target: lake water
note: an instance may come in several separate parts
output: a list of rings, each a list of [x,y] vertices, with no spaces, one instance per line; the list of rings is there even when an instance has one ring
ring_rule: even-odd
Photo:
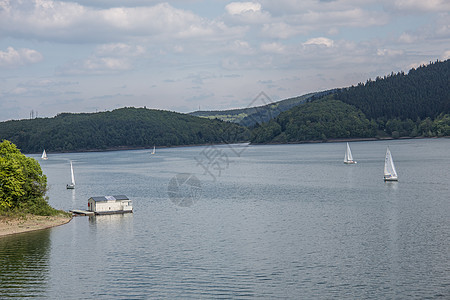
[[[351,298],[358,299],[402,299],[448,298],[450,294],[450,139],[409,140],[355,142],[350,144],[357,165],[343,165],[345,143],[252,146],[240,145],[158,149],[153,156],[150,150],[117,151],[113,152],[49,154],[48,161],[40,161],[44,173],[48,176],[50,204],[57,209],[87,209],[87,199],[92,196],[126,194],[133,202],[134,214],[74,218],[69,224],[50,229],[0,238],[0,298],[25,297],[60,299],[234,298],[299,299]],[[389,144],[399,175],[399,182],[384,183],[383,178],[384,154]],[[70,159],[75,167],[76,190],[66,190],[65,186],[70,180]]]

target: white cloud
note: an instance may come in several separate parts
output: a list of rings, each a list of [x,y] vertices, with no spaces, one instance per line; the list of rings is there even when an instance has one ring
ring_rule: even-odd
[[[151,6],[131,7],[116,7],[104,9],[96,9],[70,2],[62,2],[51,0],[2,0],[0,4],[0,35],[12,37],[18,37],[37,38],[41,40],[60,41],[73,43],[80,42],[108,42],[121,41],[135,37],[147,38],[152,37],[164,40],[209,37],[213,37],[222,35],[235,34],[236,30],[230,29],[222,23],[208,20],[188,11],[175,8],[167,3],[162,3]]]
[[[235,23],[252,24],[259,24],[269,22],[271,21],[271,17],[269,13],[263,10],[261,4],[254,2],[233,2],[226,5],[225,9],[228,15],[224,18],[231,24]]]
[[[287,39],[296,35],[297,35],[303,31],[302,29],[298,28],[296,28],[284,22],[275,22],[277,23],[264,24],[262,31],[263,35],[268,37],[273,38]]]
[[[442,60],[445,60],[450,59],[450,50],[448,50],[444,52],[442,56]]]
[[[450,10],[450,2],[447,0],[394,0],[391,5],[393,5],[395,9],[402,11],[413,11],[422,12],[437,11],[437,12],[441,11]]]
[[[274,42],[272,43],[263,43],[261,46],[261,50],[264,52],[266,52],[278,54],[283,54],[285,51],[285,46],[279,43]]]
[[[43,60],[42,54],[37,51],[32,49],[22,48],[17,50],[12,47],[8,47],[6,51],[0,51],[0,66],[7,67],[15,67],[24,65],[37,63]]]
[[[311,45],[315,45],[329,47],[333,47],[334,45],[334,41],[328,38],[322,37],[318,37],[316,38],[312,38],[303,43],[304,46]]]
[[[237,40],[233,41],[232,41],[228,49],[234,53],[242,55],[248,55],[256,53],[254,51],[254,50],[247,41]]]
[[[405,54],[403,50],[385,49],[378,49],[377,51],[377,55],[380,56],[397,56]]]
[[[94,53],[84,60],[76,61],[69,63],[64,66],[59,68],[58,73],[68,75],[86,74],[97,75],[115,73],[132,69],[134,65],[134,61],[146,53],[144,46],[134,45],[130,45],[123,43],[113,43],[111,44],[106,44],[100,45],[95,49]]]
[[[145,50],[143,46],[135,45],[137,46],[128,45],[124,43],[112,43],[110,44],[104,44],[97,47],[96,52],[99,55],[121,56],[137,56],[141,55],[145,53]]]
[[[399,42],[404,43],[410,44],[415,42],[417,39],[417,37],[409,33],[402,33],[399,38]]]
[[[252,12],[258,12],[262,10],[261,4],[253,2],[233,2],[228,4],[225,8],[228,13],[232,15],[238,15],[247,13]]]
[[[328,29],[332,26],[347,26],[360,28],[363,27],[383,25],[387,23],[389,19],[386,13],[373,10],[367,10],[360,8],[348,8],[350,9],[345,9],[325,11],[317,10],[315,11],[311,10],[301,15],[300,20],[308,24],[314,24],[315,27],[326,26]]]

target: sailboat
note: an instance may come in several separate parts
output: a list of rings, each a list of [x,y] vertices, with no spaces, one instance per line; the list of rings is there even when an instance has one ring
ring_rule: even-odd
[[[344,163],[347,164],[356,164],[357,162],[353,160],[352,154],[350,148],[348,141],[346,145],[346,150],[344,159]]]
[[[392,157],[389,147],[388,146],[386,153],[385,159],[384,174],[384,181],[398,181],[398,176],[395,167]]]
[[[66,188],[69,189],[74,189],[75,187],[75,182],[73,168],[72,161],[70,161],[71,169],[71,179],[72,179],[71,183],[66,185]]]
[[[155,150],[156,150],[154,145],[153,152],[152,150],[151,154],[155,154]]]
[[[45,149],[44,149],[42,154],[41,159],[46,160],[48,159]]]

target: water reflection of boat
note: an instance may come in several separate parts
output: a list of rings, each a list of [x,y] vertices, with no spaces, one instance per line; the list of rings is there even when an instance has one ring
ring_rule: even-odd
[[[94,224],[104,224],[115,223],[119,223],[126,220],[131,217],[132,217],[132,214],[109,214],[107,215],[90,215],[88,216],[89,220],[90,223]]]

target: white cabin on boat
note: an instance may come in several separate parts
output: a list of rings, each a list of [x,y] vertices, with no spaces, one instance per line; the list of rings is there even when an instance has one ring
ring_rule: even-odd
[[[106,196],[92,197],[88,199],[88,211],[91,211],[98,215],[99,214],[115,214],[128,213],[132,213],[132,202],[127,196],[123,195],[116,195],[112,196]]]

